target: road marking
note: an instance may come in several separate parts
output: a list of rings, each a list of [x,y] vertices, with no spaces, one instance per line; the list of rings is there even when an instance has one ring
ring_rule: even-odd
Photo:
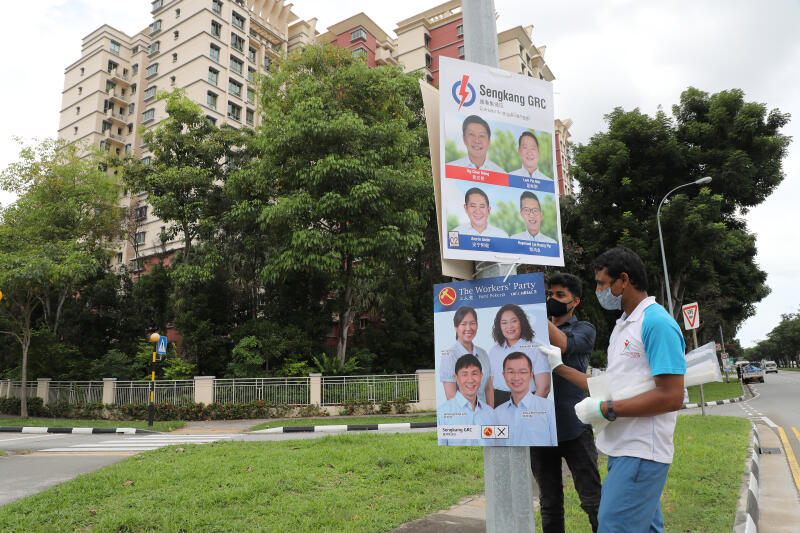
[[[800,440],[800,432],[794,427],[792,427],[792,429],[794,433],[798,440],[799,442]]]
[[[34,436],[17,437],[13,438],[5,439],[0,439],[0,442],[5,442],[22,440],[33,439],[40,439],[45,435],[36,435]],[[57,436],[56,434],[47,434],[47,436]],[[58,436],[62,436],[64,434],[59,434]]]
[[[137,452],[124,452],[116,453],[96,452],[76,453],[78,452],[68,453],[43,453],[38,452],[22,455],[19,457],[55,457],[68,456],[72,457],[81,456],[126,456],[135,455]]]
[[[778,426],[772,421],[767,417],[762,417],[762,419],[769,427],[774,428],[778,428]]]
[[[38,451],[48,453],[72,453],[76,454],[104,452],[125,452],[136,453],[151,450],[170,445],[205,444],[220,441],[229,441],[233,437],[225,435],[149,435],[145,436],[131,437],[103,441],[99,443],[90,443],[78,444],[68,447],[49,448]]]
[[[784,449],[794,480],[797,490],[800,491],[800,468],[793,452],[791,445],[783,428],[782,427],[778,427],[779,434],[784,447]],[[794,431],[797,435],[797,430],[793,428]]]

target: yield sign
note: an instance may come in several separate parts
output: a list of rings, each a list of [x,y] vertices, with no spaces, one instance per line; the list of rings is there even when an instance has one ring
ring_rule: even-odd
[[[699,309],[697,303],[685,304],[687,305],[682,306],[682,312],[684,323],[684,328],[687,330],[696,329],[699,324]]]

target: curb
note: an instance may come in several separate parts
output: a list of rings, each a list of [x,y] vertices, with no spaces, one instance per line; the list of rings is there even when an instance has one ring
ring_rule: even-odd
[[[744,395],[743,395],[736,398],[721,400],[706,402],[704,402],[704,405],[707,406],[721,405],[739,402],[744,401]],[[682,409],[696,408],[702,406],[699,402],[697,403],[684,404],[681,408]]]
[[[734,533],[757,533],[759,520],[759,496],[760,456],[761,452],[760,439],[757,427],[754,423],[751,427],[749,474],[747,481],[746,491],[740,496],[738,507],[744,515],[744,521],[743,528],[741,522],[735,525],[733,529]]]
[[[314,432],[333,433],[349,431],[390,431],[406,429],[433,428],[437,427],[437,422],[411,422],[408,423],[368,424],[336,425],[306,426],[286,426],[273,428],[269,428],[250,432],[256,434],[265,434],[305,432]]]
[[[26,427],[0,426],[0,433],[24,433],[43,434],[48,433],[71,434],[109,434],[113,433],[126,434],[155,434],[155,431],[132,428],[101,428],[79,427]]]

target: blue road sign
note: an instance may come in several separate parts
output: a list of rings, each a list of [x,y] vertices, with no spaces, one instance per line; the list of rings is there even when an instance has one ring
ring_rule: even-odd
[[[165,336],[161,336],[158,342],[157,347],[157,351],[156,349],[157,354],[165,355],[167,350],[167,337]]]

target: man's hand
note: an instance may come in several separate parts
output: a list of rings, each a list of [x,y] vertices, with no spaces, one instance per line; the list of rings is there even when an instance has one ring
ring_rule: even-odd
[[[602,414],[600,408],[601,401],[590,397],[588,397],[575,405],[575,411],[578,418],[585,424],[595,424],[606,421],[606,420]]]
[[[547,346],[543,345],[538,347],[541,352],[547,356],[548,362],[551,368],[551,370],[555,370],[555,368],[564,364],[562,358],[562,353],[560,348],[552,346]]]

